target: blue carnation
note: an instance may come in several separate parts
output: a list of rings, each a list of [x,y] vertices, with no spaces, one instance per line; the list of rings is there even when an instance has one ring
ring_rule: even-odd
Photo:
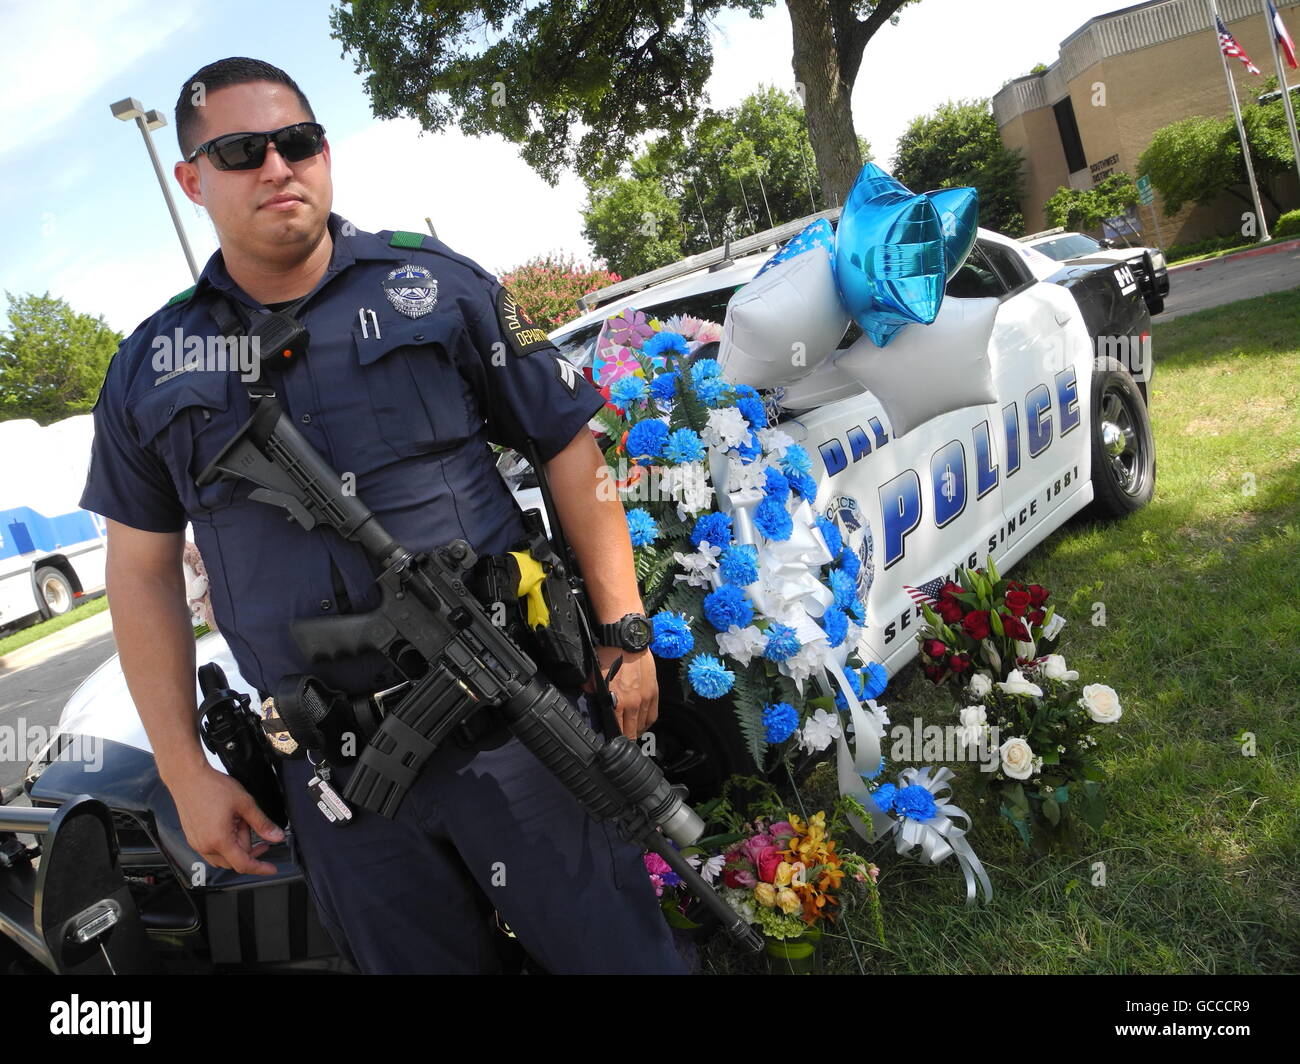
[[[710,408],[715,408],[720,406],[725,398],[727,390],[726,382],[717,376],[693,380],[695,391],[700,401]]]
[[[724,583],[745,586],[753,583],[758,579],[757,558],[757,548],[751,544],[741,544],[728,547],[720,557],[719,566],[720,575]]]
[[[829,646],[833,648],[841,645],[847,637],[848,627],[848,619],[843,610],[832,607],[826,610],[820,619],[820,623],[827,635]]]
[[[736,400],[736,406],[745,418],[753,428],[765,428],[767,424],[767,413],[761,400],[742,396]]]
[[[732,543],[732,520],[729,515],[713,512],[703,516],[697,520],[690,536],[691,543],[697,550],[706,539],[714,547],[725,548]]]
[[[759,394],[753,386],[746,384],[735,384],[732,389],[737,398],[741,398],[760,399]]]
[[[669,433],[663,448],[663,455],[671,464],[683,464],[702,460],[705,452],[701,439],[693,430],[682,428]]]
[[[650,383],[649,392],[656,402],[663,404],[671,403],[675,399],[678,377],[678,371],[671,371],[657,375]]]
[[[765,728],[765,737],[769,743],[781,743],[790,737],[798,727],[798,713],[791,704],[784,702],[764,706],[763,721]]]
[[[611,400],[618,406],[625,409],[629,407],[634,403],[644,400],[648,393],[646,382],[640,377],[633,374],[620,378],[611,385],[610,392]]]
[[[754,614],[753,606],[744,591],[734,585],[724,584],[721,588],[708,594],[704,599],[703,608],[705,616],[718,631],[727,632],[732,626],[745,627],[752,622]]]
[[[845,675],[855,696],[861,701],[864,697],[864,692],[862,678],[857,670],[848,670]],[[840,710],[848,710],[848,703],[843,693],[837,689],[835,696],[835,706]]]
[[[694,363],[691,367],[691,374],[693,382],[697,384],[702,380],[711,379],[720,379],[722,370],[716,359],[703,359]]]
[[[736,447],[736,452],[744,464],[748,464],[759,458],[762,453],[762,449],[755,433],[751,430],[748,440]]]
[[[846,612],[860,624],[866,625],[866,618],[864,605],[855,594],[846,608]]]
[[[626,442],[626,449],[629,456],[642,465],[653,465],[653,460],[661,456],[669,433],[668,427],[661,421],[654,419],[646,419],[636,423],[630,430]]]
[[[775,498],[783,503],[790,495],[790,485],[788,479],[777,469],[769,467],[764,472],[764,490],[766,497]]]
[[[660,531],[651,514],[643,508],[637,508],[627,512],[626,516],[630,538],[634,547],[647,546],[656,539]]]
[[[712,655],[700,654],[691,660],[687,670],[687,677],[694,691],[703,698],[712,699],[720,698],[732,689],[735,677],[733,673],[726,669],[718,658]]]
[[[852,579],[856,582],[861,566],[861,561],[858,555],[849,548],[845,548],[840,555],[839,567]]]
[[[841,536],[837,525],[823,516],[819,516],[814,520],[817,527],[821,532],[832,558],[837,558],[840,554],[843,546]]]
[[[790,538],[793,528],[793,523],[784,502],[772,497],[767,497],[759,503],[754,512],[754,524],[763,535],[769,539],[777,541],[784,541]]]
[[[780,460],[781,467],[788,475],[791,471],[807,474],[811,472],[811,459],[807,451],[800,444],[790,444],[784,451]]]
[[[655,656],[668,659],[676,659],[684,656],[694,648],[694,636],[684,614],[661,611],[652,618],[653,638],[650,644],[650,650]]]
[[[771,625],[767,632],[767,640],[764,652],[765,657],[775,662],[782,662],[800,651],[801,645],[794,629],[777,621]]]
[[[785,473],[793,491],[802,498],[811,502],[815,500],[817,489],[816,481],[809,475],[802,472],[786,469]]]
[[[895,810],[899,816],[920,820],[928,820],[936,814],[937,808],[934,798],[930,791],[921,785],[913,784],[898,791],[894,803]]]
[[[894,809],[899,793],[895,785],[890,783],[883,783],[870,796],[873,802],[882,813],[888,813]]]
[[[834,597],[834,606],[847,611],[855,600],[856,592],[856,582],[840,569],[831,569],[829,576],[829,585]]]
[[[674,332],[661,330],[645,341],[641,349],[643,354],[649,357],[663,356],[667,351],[672,351],[682,356],[689,355],[689,346],[684,337]]]
[[[886,759],[882,756],[877,767],[874,771],[864,772],[858,774],[865,780],[872,780],[878,777],[884,771],[886,764]]]
[[[874,662],[865,666],[861,671],[863,687],[863,697],[867,699],[875,699],[885,692],[888,682],[888,674],[882,665]]]

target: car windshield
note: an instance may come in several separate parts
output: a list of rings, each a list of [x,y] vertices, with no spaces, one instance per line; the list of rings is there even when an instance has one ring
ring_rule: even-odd
[[[1030,245],[1036,250],[1057,261],[1061,261],[1093,253],[1103,249],[1097,241],[1083,234],[1067,234],[1060,237]]]

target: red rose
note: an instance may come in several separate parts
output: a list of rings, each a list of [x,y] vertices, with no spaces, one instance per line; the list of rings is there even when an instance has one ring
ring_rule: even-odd
[[[1006,594],[1006,603],[1012,614],[1017,617],[1023,616],[1031,601],[1031,595],[1025,590],[1009,590]]]
[[[1007,614],[1003,613],[999,615],[1002,622],[1003,630],[1007,637],[1017,640],[1029,641],[1029,634],[1022,621]]]
[[[940,683],[944,676],[946,670],[944,665],[940,664],[930,664],[923,666],[923,672],[927,678],[936,684]]]
[[[1029,614],[1029,619],[1030,623],[1036,626],[1041,625],[1045,618],[1045,611],[1041,609],[1037,609]]]
[[[962,626],[966,633],[974,639],[979,640],[987,637],[990,632],[988,611],[980,610],[968,612],[962,620]]]
[[[966,591],[961,585],[948,580],[940,591],[940,599],[953,598],[957,595],[964,593]]]
[[[783,850],[774,846],[761,853],[758,859],[758,876],[761,881],[769,883],[774,882],[778,866],[786,858]]]
[[[1036,608],[1040,608],[1044,605],[1050,594],[1048,590],[1039,585],[1029,585],[1028,590],[1030,597],[1031,605]]]
[[[964,614],[963,609],[959,603],[949,597],[940,600],[936,608],[937,613],[943,621],[949,624],[954,624],[960,622]]]
[[[945,643],[936,639],[929,639],[924,642],[922,648],[925,654],[930,658],[938,662],[942,662],[948,653],[948,649]]]
[[[948,661],[948,665],[952,672],[958,674],[965,672],[971,668],[971,659],[966,653],[951,655]]]

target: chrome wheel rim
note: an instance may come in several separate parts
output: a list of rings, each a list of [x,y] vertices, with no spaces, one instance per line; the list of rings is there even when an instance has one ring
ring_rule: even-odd
[[[60,614],[70,609],[71,599],[66,587],[61,581],[55,578],[47,578],[44,582],[42,588],[42,596],[52,614]]]
[[[1139,494],[1143,487],[1145,462],[1141,437],[1138,431],[1130,397],[1115,384],[1103,393],[1099,414],[1099,428],[1103,460],[1108,464],[1112,478],[1122,491],[1131,496]]]

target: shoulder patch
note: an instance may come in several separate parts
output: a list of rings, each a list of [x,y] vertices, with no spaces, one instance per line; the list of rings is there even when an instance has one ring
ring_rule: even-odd
[[[187,301],[195,292],[197,285],[196,284],[170,298],[165,305],[170,306]]]
[[[395,231],[390,238],[389,245],[395,248],[423,248],[425,238],[423,234],[405,231]]]
[[[511,350],[517,356],[524,356],[534,351],[554,347],[545,330],[533,323],[506,288],[499,286],[494,301],[499,326],[503,337]]]

